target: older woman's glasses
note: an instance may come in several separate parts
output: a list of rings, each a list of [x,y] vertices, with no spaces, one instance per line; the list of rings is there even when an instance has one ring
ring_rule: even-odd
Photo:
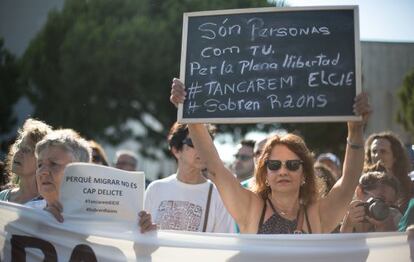
[[[303,161],[298,159],[294,160],[288,160],[284,161],[276,160],[266,160],[265,164],[269,170],[275,171],[279,170],[282,166],[283,165],[285,165],[286,168],[291,171],[297,171],[303,163]]]
[[[194,146],[192,142],[191,138],[187,138],[189,137],[185,138],[182,142],[182,143],[191,147],[194,148]]]

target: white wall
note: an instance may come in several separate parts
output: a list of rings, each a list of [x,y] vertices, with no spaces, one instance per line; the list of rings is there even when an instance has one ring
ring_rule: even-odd
[[[400,104],[398,98],[397,93],[403,82],[404,77],[410,72],[414,70],[414,43],[407,43],[361,42],[362,65],[363,87],[369,94],[371,104],[373,109],[373,112],[365,134],[387,130],[390,130],[398,134],[406,144],[414,142],[409,134],[403,130],[403,127],[396,122],[396,115]]]

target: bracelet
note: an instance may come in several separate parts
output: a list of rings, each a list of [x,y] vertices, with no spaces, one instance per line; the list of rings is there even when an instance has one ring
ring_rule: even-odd
[[[348,137],[346,140],[348,145],[353,149],[360,149],[364,148],[364,145],[362,144],[355,144],[350,141]]]

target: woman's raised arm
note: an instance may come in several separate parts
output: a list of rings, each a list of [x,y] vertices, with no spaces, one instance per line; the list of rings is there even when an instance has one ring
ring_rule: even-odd
[[[366,93],[361,93],[356,97],[354,105],[354,111],[357,115],[361,115],[363,119],[362,121],[352,121],[348,122],[348,136],[343,168],[343,175],[337,182],[325,198],[320,201],[319,211],[322,225],[322,231],[326,233],[331,232],[340,222],[344,216],[353,197],[355,189],[358,184],[359,178],[363,170],[364,156],[364,148],[363,129],[371,112],[370,106],[368,102],[368,98]]]
[[[242,229],[248,222],[251,211],[251,201],[257,197],[254,193],[242,187],[237,179],[230,170],[226,168],[219,156],[212,139],[205,125],[203,124],[189,124],[189,133],[195,147],[202,160],[206,162],[210,180],[215,184],[226,207],[229,212]],[[172,85],[170,101],[176,105],[184,101],[186,93],[183,83],[179,79],[174,79]]]

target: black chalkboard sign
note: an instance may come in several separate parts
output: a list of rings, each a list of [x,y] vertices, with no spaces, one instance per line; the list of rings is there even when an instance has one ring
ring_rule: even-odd
[[[340,121],[360,119],[352,113],[353,99],[361,91],[360,74],[360,56],[358,14],[358,6],[336,6],[338,7],[284,8],[270,8],[227,10],[189,13],[184,13],[182,53],[180,77],[186,85],[187,97],[185,103],[179,106],[178,121],[184,123],[199,122],[222,123],[289,122]]]

